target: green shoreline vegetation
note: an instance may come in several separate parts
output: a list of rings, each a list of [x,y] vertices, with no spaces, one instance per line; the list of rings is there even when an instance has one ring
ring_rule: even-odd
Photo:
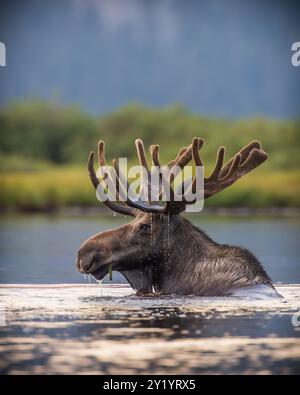
[[[99,205],[89,180],[86,165],[89,152],[96,149],[98,139],[106,141],[107,160],[127,156],[130,164],[138,164],[134,143],[135,138],[142,138],[146,147],[152,144],[159,144],[161,162],[166,163],[177,155],[178,149],[192,142],[193,136],[203,137],[206,141],[201,153],[208,173],[213,166],[217,150],[221,144],[227,147],[227,160],[251,140],[261,140],[264,150],[271,156],[262,166],[240,180],[233,186],[207,201],[207,206],[216,207],[267,207],[271,206],[288,207],[300,207],[300,159],[299,155],[300,139],[300,119],[292,120],[270,120],[258,117],[246,119],[209,118],[196,115],[179,106],[158,109],[132,104],[108,115],[97,117],[85,113],[77,107],[63,107],[56,104],[37,101],[14,103],[0,110],[0,209],[37,210],[46,210],[50,208],[79,206],[86,207]]]

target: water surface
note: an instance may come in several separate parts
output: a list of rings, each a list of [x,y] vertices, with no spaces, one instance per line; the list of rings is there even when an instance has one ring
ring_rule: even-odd
[[[0,286],[0,298],[6,310],[6,326],[0,327],[0,373],[9,374],[150,374],[296,374],[300,374],[300,329],[293,317],[300,312],[294,309],[300,305],[300,287],[283,285],[277,287],[284,298],[263,298],[256,300],[249,297],[185,297],[167,296],[156,298],[141,298],[134,295],[130,287],[123,285],[105,285],[100,289],[99,285],[59,286]]]

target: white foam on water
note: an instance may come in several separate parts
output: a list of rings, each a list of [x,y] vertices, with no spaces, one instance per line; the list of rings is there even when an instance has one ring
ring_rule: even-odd
[[[190,295],[186,296],[172,295],[153,297],[137,297],[131,287],[123,284],[100,284],[100,296],[98,284],[90,284],[87,291],[86,285],[82,284],[24,285],[0,285],[0,293],[1,301],[14,309],[18,308],[41,309],[38,314],[44,314],[47,309],[62,312],[67,311],[76,315],[81,309],[98,309],[106,306],[112,309],[146,309],[156,307],[177,307],[185,311],[221,311],[225,313],[232,314],[242,309],[245,314],[255,311],[275,312],[279,313],[299,311],[300,305],[300,285],[279,285],[277,290],[281,297],[269,287],[255,287],[236,291],[233,295],[224,297],[202,297]]]
[[[284,298],[276,290],[267,285],[263,284],[258,284],[260,285],[256,285],[242,288],[235,290],[232,294],[232,296],[240,298],[256,300],[266,300],[274,298],[276,299],[279,298]]]

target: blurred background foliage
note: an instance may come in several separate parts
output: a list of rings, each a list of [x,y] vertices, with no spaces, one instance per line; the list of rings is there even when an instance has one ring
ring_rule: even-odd
[[[189,144],[195,135],[205,139],[202,155],[207,170],[211,169],[214,163],[217,150],[220,145],[226,145],[228,159],[251,140],[257,139],[261,141],[264,149],[270,156],[269,160],[260,168],[238,181],[235,185],[208,201],[209,205],[229,207],[234,206],[299,206],[299,186],[300,176],[299,167],[300,119],[288,120],[272,120],[259,117],[246,119],[211,118],[199,116],[178,105],[158,109],[134,103],[108,114],[99,117],[86,113],[76,106],[65,107],[58,104],[40,101],[14,102],[0,109],[0,154],[1,181],[0,204],[1,208],[42,210],[64,206],[89,206],[98,204],[94,191],[89,182],[86,166],[89,151],[95,150],[99,139],[105,140],[106,144],[107,159],[127,157],[132,165],[137,163],[134,140],[142,137],[146,147],[152,144],[160,144],[161,163],[166,163],[176,156],[178,149]]]

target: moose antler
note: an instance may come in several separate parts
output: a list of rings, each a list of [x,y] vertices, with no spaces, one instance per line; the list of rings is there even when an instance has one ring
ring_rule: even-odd
[[[132,208],[125,205],[114,202],[109,200],[105,200],[104,203],[109,208],[118,213],[125,215],[129,215],[134,216],[136,215],[135,210],[132,209]],[[96,190],[100,184],[100,182],[98,178],[97,177],[94,167],[94,152],[91,152],[89,157],[88,164],[88,169],[90,178],[93,185]],[[104,179],[107,177],[103,177]]]
[[[225,152],[225,147],[219,147],[215,168],[210,176],[204,180],[205,192],[203,197],[207,198],[214,195],[231,185],[241,177],[254,169],[264,162],[269,156],[261,148],[261,144],[257,141],[252,141],[241,150],[223,167],[223,163]]]
[[[195,166],[204,166],[199,153],[204,143],[203,139],[195,137],[192,143],[187,147],[180,149],[175,159],[168,163],[167,168],[167,172],[163,171],[159,173],[161,188],[160,199],[162,195],[163,188],[169,188],[170,194],[170,199],[162,206],[160,202],[153,204],[151,201],[151,173],[148,166],[145,150],[142,140],[138,139],[135,143],[140,164],[144,169],[146,173],[148,181],[142,179],[140,191],[146,192],[147,198],[147,202],[140,199],[134,200],[130,199],[128,192],[129,185],[124,185],[124,177],[120,170],[118,161],[114,159],[113,164],[116,175],[116,184],[118,196],[125,191],[126,201],[121,204],[107,200],[104,202],[108,207],[117,212],[122,214],[135,216],[139,210],[140,211],[170,215],[178,214],[185,210],[186,205],[195,203],[196,199],[191,202],[186,199],[187,193],[179,197],[178,193],[182,193],[183,187],[183,183],[174,191],[172,186],[176,173],[176,169],[182,169],[193,159]],[[252,170],[264,162],[268,156],[261,148],[261,144],[257,141],[252,141],[242,149],[231,159],[223,166],[225,151],[225,147],[220,147],[217,154],[216,164],[210,176],[204,179],[204,199],[207,199],[231,185],[238,179]],[[103,180],[113,181],[110,171],[106,164],[104,149],[104,142],[100,141],[98,145],[98,152],[99,166],[104,169],[103,176]],[[94,153],[91,152],[88,163],[88,167],[90,178],[95,188],[103,187],[96,175],[94,168]],[[153,165],[162,170],[159,159],[159,149],[158,145],[150,145],[150,152]],[[190,189],[195,194],[196,186],[196,176],[191,180]]]
[[[127,215],[136,216],[138,210],[146,212],[164,213],[166,207],[159,205],[154,205],[148,204],[141,200],[131,200],[128,193],[128,185],[125,187],[122,180],[124,179],[119,168],[118,161],[114,159],[113,164],[116,174],[116,184],[117,194],[120,195],[120,191],[124,192],[126,187],[126,193],[127,199],[123,204],[114,202],[107,199],[103,202],[112,210],[121,214]],[[104,141],[99,141],[98,146],[98,161],[103,173],[103,182],[107,179],[111,182],[113,182],[113,178],[108,167],[107,166],[105,156],[105,145]],[[99,186],[103,192],[105,188],[97,177],[94,167],[94,152],[91,151],[88,162],[88,168],[90,179],[96,190]],[[149,173],[143,142],[140,140],[136,140],[136,146],[140,163],[144,168]],[[150,196],[151,188],[151,184],[150,187],[148,185],[148,196]],[[145,180],[142,181],[141,189],[143,189],[145,185]]]

